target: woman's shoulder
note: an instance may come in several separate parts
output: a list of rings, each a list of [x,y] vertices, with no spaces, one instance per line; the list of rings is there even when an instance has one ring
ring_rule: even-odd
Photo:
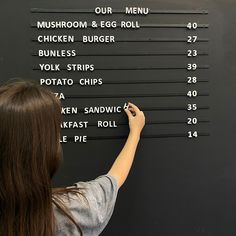
[[[84,190],[85,193],[90,194],[94,192],[96,195],[100,189],[117,192],[118,190],[118,183],[116,179],[112,176],[108,174],[104,174],[97,177],[97,178],[90,181],[80,181],[73,184],[74,185],[67,188],[70,188],[76,186],[76,187],[81,189]]]
[[[74,200],[77,201],[83,201],[87,198],[92,198],[96,197],[100,194],[117,193],[118,191],[118,183],[116,179],[112,176],[108,174],[104,174],[99,176],[95,179],[88,181],[80,181],[76,182],[72,185],[66,187],[64,191],[54,192],[53,195],[61,199],[61,201],[69,203]]]
[[[93,235],[92,231],[97,233],[102,231],[108,222],[113,212],[118,190],[118,184],[116,179],[112,176],[106,174],[98,177],[90,181],[80,181],[75,183],[71,186],[67,186],[67,190],[71,190],[67,194],[57,195],[63,203],[70,212],[74,218],[78,220],[78,222],[82,229],[89,231],[89,235]],[[60,223],[61,227],[65,227],[65,222],[66,218],[56,206],[54,206],[55,215],[57,219]],[[80,193],[77,193],[72,190],[76,187]]]

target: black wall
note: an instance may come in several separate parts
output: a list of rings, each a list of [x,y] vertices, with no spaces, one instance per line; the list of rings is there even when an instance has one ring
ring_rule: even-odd
[[[232,236],[236,234],[235,220],[236,214],[236,191],[235,126],[236,114],[235,110],[236,82],[234,62],[235,52],[235,1],[206,0],[194,1],[190,0],[116,1],[17,1],[2,1],[0,11],[0,81],[15,77],[30,78],[38,81],[42,78],[68,78],[74,80],[74,86],[49,86],[56,92],[64,93],[66,99],[61,99],[64,107],[78,107],[80,114],[64,115],[64,121],[89,121],[88,129],[63,129],[62,135],[67,136],[69,141],[63,144],[64,152],[64,163],[54,180],[55,186],[69,185],[80,180],[89,180],[107,172],[124,144],[129,131],[126,113],[96,114],[84,115],[84,107],[105,106],[123,106],[125,102],[131,101],[139,106],[146,116],[146,124],[137,150],[135,162],[125,185],[120,189],[113,217],[102,235],[125,236],[157,235],[164,236]],[[36,25],[37,21],[56,21],[98,21],[102,20],[131,21],[138,21],[140,29],[122,29],[118,27],[114,29],[94,29],[90,27],[86,29],[37,29]],[[39,63],[60,64],[63,70],[68,63],[85,64],[94,64],[95,70],[91,72],[71,72],[64,70],[57,72],[45,72],[39,70]],[[42,58],[36,55],[39,49],[74,49],[79,54],[75,57],[61,58]],[[78,42],[61,44],[57,43],[37,43],[36,38],[40,35],[74,35]],[[116,42],[112,44],[85,44],[81,41],[83,35],[115,35]],[[127,6],[147,7],[151,10],[149,15],[125,15],[124,10]],[[103,78],[102,86],[79,86],[80,78]],[[113,8],[113,15],[95,15],[94,8],[98,6],[108,6]],[[97,128],[95,123],[99,120],[116,121],[118,128]],[[87,135],[88,139],[87,143],[73,143],[74,135]],[[187,57],[188,50],[197,50],[198,55],[194,57]],[[188,36],[198,36],[196,43],[187,43]],[[188,118],[197,118],[198,122],[195,126],[187,123]],[[187,84],[187,77],[197,77],[197,83]],[[197,22],[198,29],[188,29],[186,24]],[[188,104],[196,104],[198,109],[194,111],[187,111]],[[188,97],[187,92],[197,90],[197,97]],[[187,70],[188,64],[197,64],[197,70]],[[188,138],[190,132],[197,131],[197,137]]]

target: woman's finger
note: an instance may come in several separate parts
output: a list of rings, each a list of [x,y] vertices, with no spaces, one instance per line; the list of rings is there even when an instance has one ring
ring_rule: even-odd
[[[132,112],[135,112],[134,108],[132,107],[127,108]]]
[[[128,109],[124,109],[124,110],[126,113],[129,119],[132,117],[133,117],[133,116],[130,110]]]
[[[132,103],[129,102],[128,104],[133,108],[136,113],[138,113],[140,111],[138,107]]]

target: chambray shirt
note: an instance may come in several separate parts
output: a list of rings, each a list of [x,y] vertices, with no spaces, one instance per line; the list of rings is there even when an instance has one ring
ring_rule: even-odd
[[[74,184],[75,186],[84,188],[86,189],[82,190],[84,194],[87,199],[87,203],[82,196],[69,193],[69,200],[65,197],[61,198],[66,205],[77,223],[78,223],[83,233],[83,236],[98,236],[103,230],[107,224],[111,217],[114,210],[114,208],[118,191],[118,185],[117,181],[113,176],[106,174],[107,175],[102,175],[91,181],[83,182],[81,181]],[[77,228],[66,216],[61,213],[55,205],[53,205],[57,226],[57,231],[56,235],[61,236],[81,236],[81,235]]]

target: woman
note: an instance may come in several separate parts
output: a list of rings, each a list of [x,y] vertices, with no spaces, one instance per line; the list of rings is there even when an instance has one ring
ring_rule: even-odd
[[[100,234],[108,222],[112,214],[118,190],[124,183],[130,170],[142,130],[145,124],[145,115],[138,107],[131,103],[125,111],[128,117],[130,130],[126,143],[109,171],[94,180],[86,182],[78,182],[70,187],[51,189],[51,181],[62,160],[62,148],[60,142],[60,125],[62,121],[60,100],[48,89],[32,81],[18,80],[9,81],[0,87],[0,236],[38,236],[71,235],[96,236]]]

